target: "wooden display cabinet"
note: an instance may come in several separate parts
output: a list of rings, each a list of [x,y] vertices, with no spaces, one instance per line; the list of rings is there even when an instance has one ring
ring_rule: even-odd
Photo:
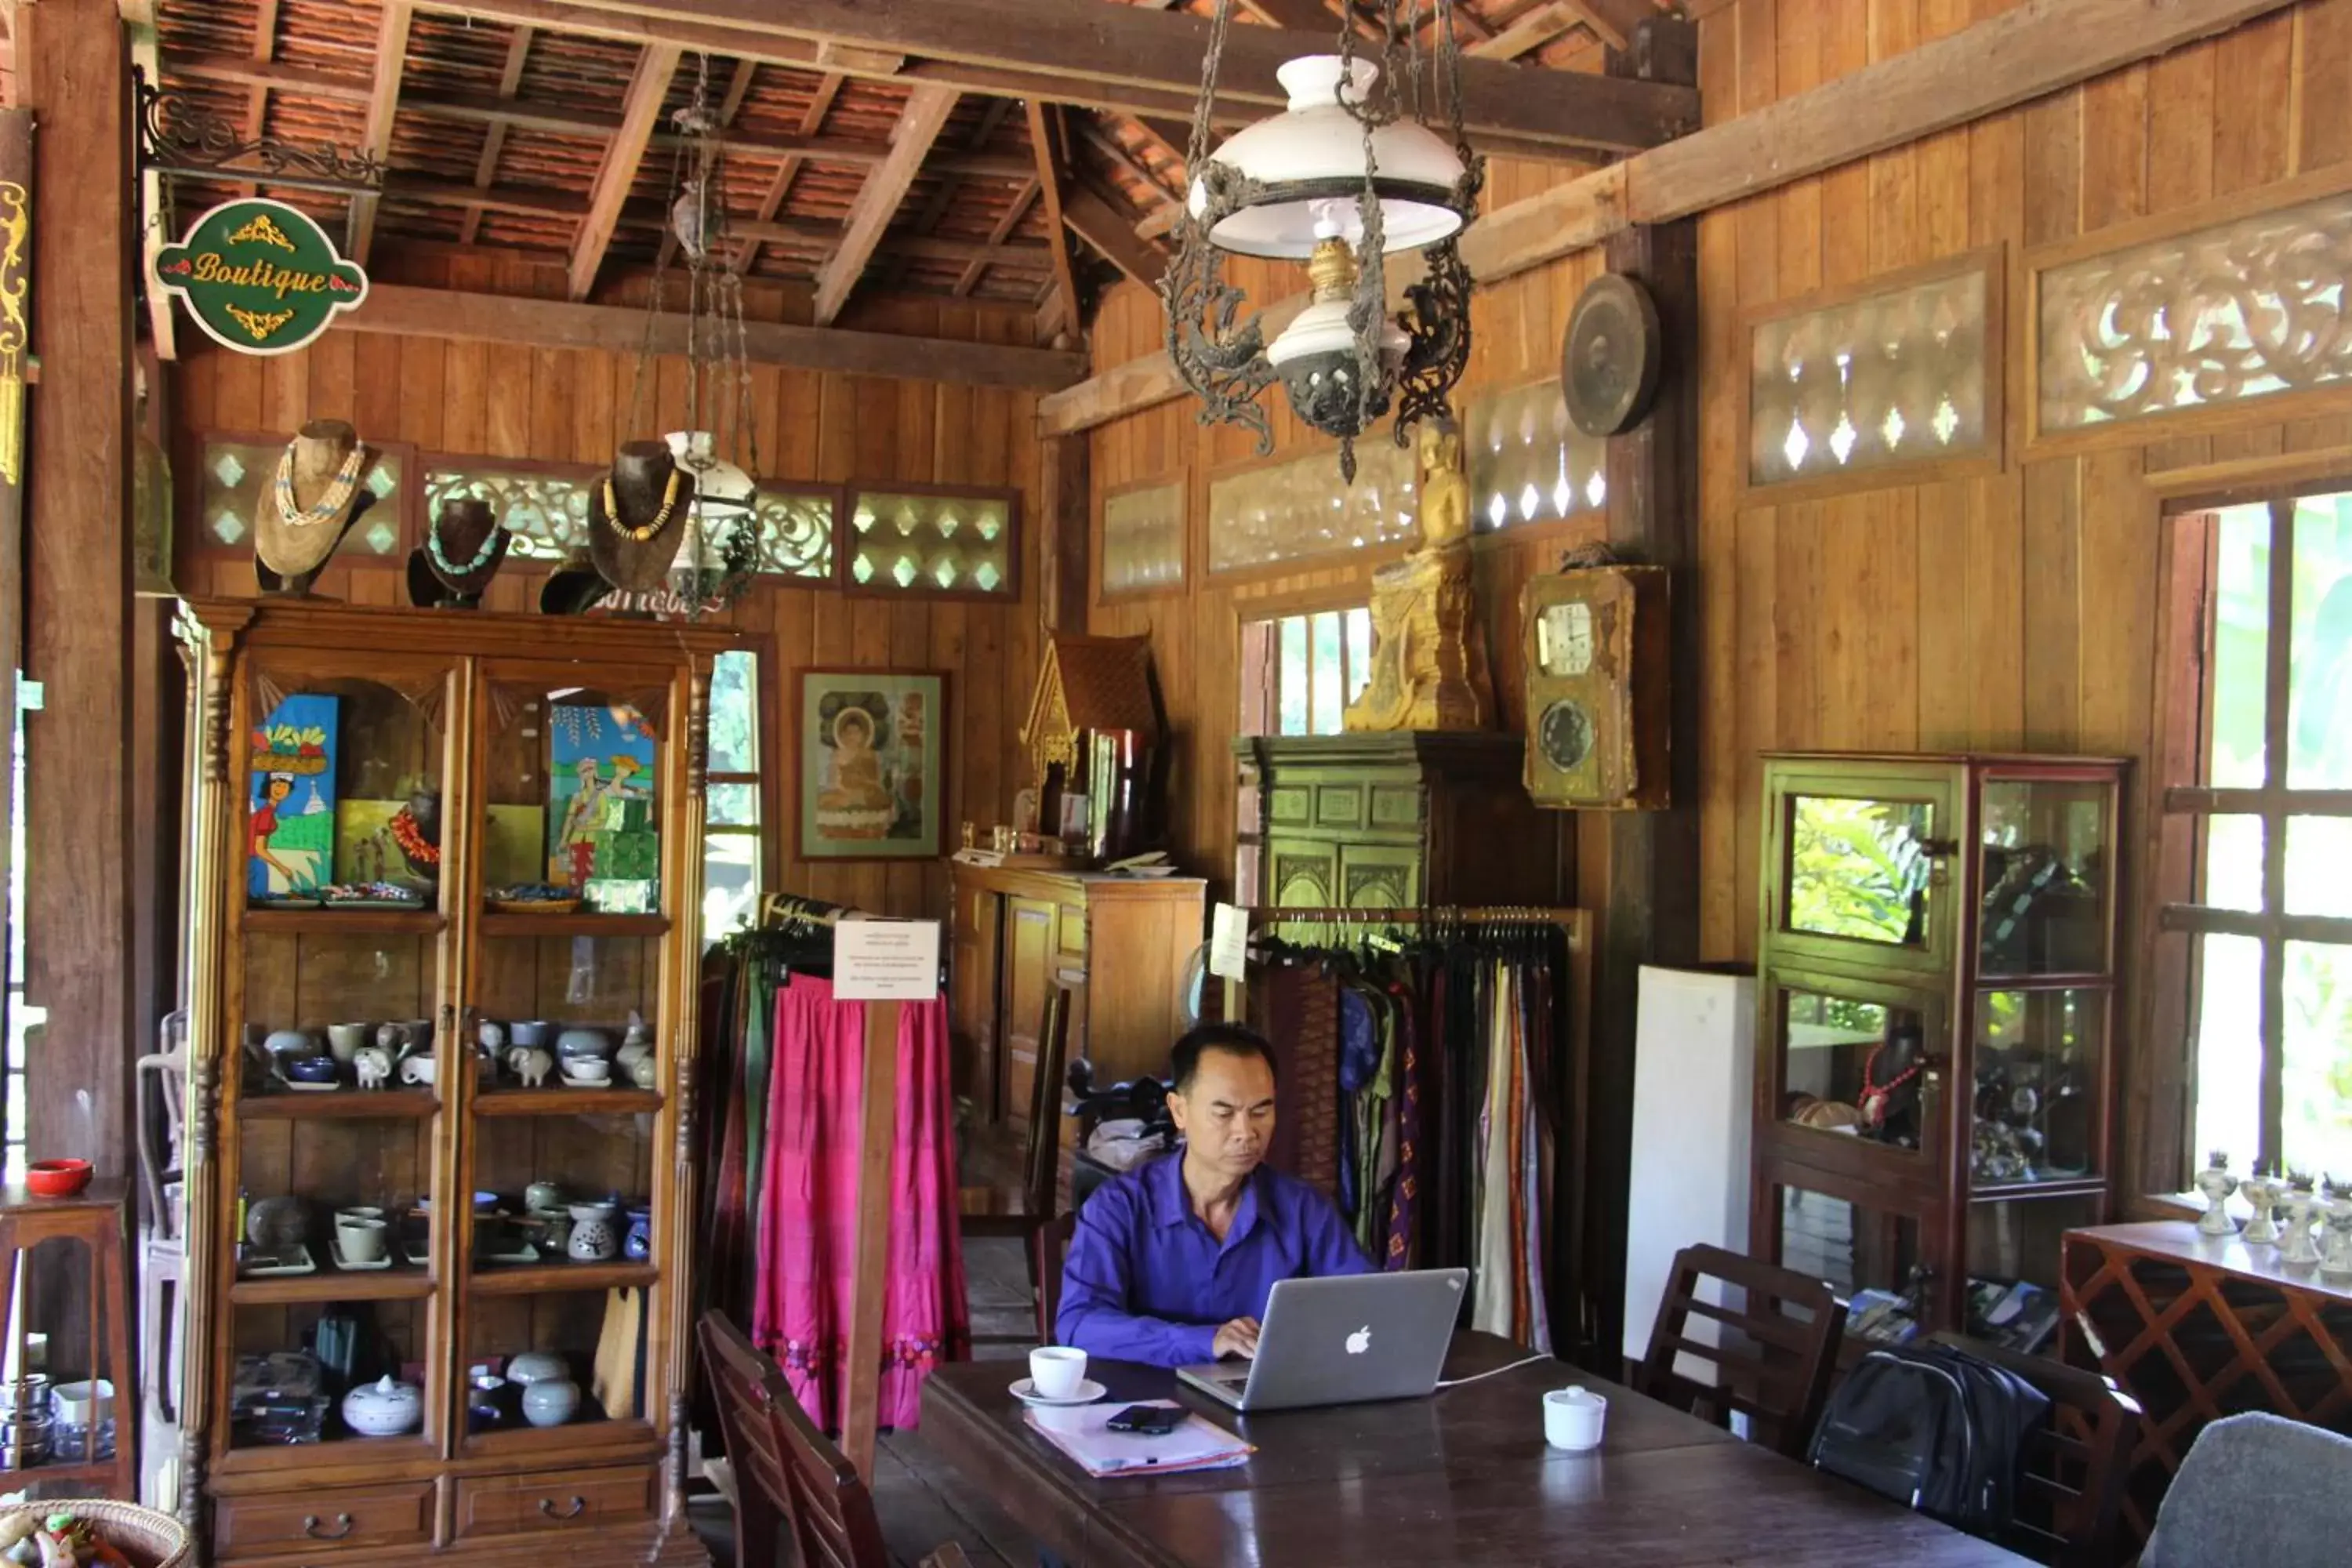
[[[684,1512],[693,1104],[707,702],[711,667],[730,632],[643,623],[205,599],[186,605],[182,629],[195,674],[202,763],[193,869],[187,1268],[180,1509],[204,1556],[223,1563],[388,1562],[455,1554],[522,1565],[555,1550],[590,1565],[703,1560]],[[350,1383],[389,1373],[421,1389],[421,1420],[404,1436],[362,1437],[340,1418],[343,1380],[331,1369],[318,1440],[290,1441],[236,1405],[240,1358],[318,1349],[320,1324],[350,1352]],[[363,1090],[344,1061],[332,1089],[297,1090],[253,1043],[268,1034],[357,1022],[431,1026],[434,1068]],[[538,1020],[602,1029],[616,1045],[633,1014],[645,1022],[655,1064],[644,1087],[616,1062],[604,1087],[524,1081],[478,1047],[484,1021]],[[559,1426],[530,1426],[510,1402],[495,1421],[470,1413],[471,1373],[531,1350],[561,1356],[580,1393],[578,1411]],[[614,1257],[575,1262],[522,1212],[536,1182],[646,1209],[643,1257],[627,1255],[628,1214],[613,1221]],[[310,1222],[312,1272],[257,1273],[240,1226],[266,1198],[291,1197]],[[334,880],[433,880],[415,908],[284,907],[261,901],[330,868]],[[332,1215],[351,1205],[386,1210],[391,1243],[384,1265],[345,1268]],[[585,875],[580,908],[494,909],[493,889]],[[323,734],[279,736],[263,727],[289,696],[335,698]],[[289,779],[278,800],[271,863],[253,864],[255,776]],[[438,793],[438,867],[414,830]],[[476,1193],[510,1219],[467,1218]]]
[[[2115,1058],[2116,852],[2123,762],[2027,756],[1811,753],[1765,758],[1751,1252],[1828,1279],[1843,1296],[1868,1289],[1905,1298],[1919,1330],[1986,1331],[1971,1319],[1969,1281],[2023,1281],[2049,1293],[2034,1309],[2054,1319],[2062,1234],[2105,1219],[2109,1193],[2111,1065]],[[1853,1325],[1867,1339],[1873,1318],[1858,1310]]]

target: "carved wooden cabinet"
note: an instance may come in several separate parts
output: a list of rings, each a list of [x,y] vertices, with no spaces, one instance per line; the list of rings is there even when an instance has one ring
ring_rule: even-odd
[[[195,601],[183,614],[203,739],[190,917],[191,1056],[181,1508],[203,1554],[222,1563],[394,1562],[459,1554],[519,1566],[554,1552],[591,1565],[703,1561],[684,1513],[695,1019],[708,686],[729,632],[676,626],[265,602]],[[488,1026],[538,1025],[552,1055],[560,1031],[594,1027],[616,1054],[604,1073],[527,1061],[519,1072],[483,1049]],[[526,1417],[518,1388],[477,1389],[475,1372],[556,1370],[576,1385],[577,1408],[553,1426]],[[417,1408],[396,1435],[363,1436],[342,1395],[383,1376],[418,1390]],[[498,889],[568,881],[582,901],[514,908]],[[317,900],[323,881],[405,887],[370,904]],[[541,1184],[614,1212],[574,1224]],[[651,1065],[638,1077],[619,1043],[634,1014]],[[393,1075],[380,1083],[370,1051],[389,1026]]]
[[[1534,807],[1522,783],[1523,743],[1516,734],[1403,731],[1329,736],[1244,737],[1236,741],[1244,823],[1236,881],[1244,897],[1262,906],[1374,908],[1552,902],[1568,869],[1559,860],[1561,816]]]
[[[1070,1059],[1087,1058],[1098,1086],[1166,1071],[1169,1048],[1186,1026],[1180,994],[1190,961],[1204,938],[1204,880],[1184,878],[1140,879],[1082,873],[978,867],[952,861],[953,908],[950,924],[950,1014],[959,1087],[992,1115],[1025,1126],[1034,1079],[1038,1033],[1047,996],[1057,981],[1076,991],[1067,1047]]]

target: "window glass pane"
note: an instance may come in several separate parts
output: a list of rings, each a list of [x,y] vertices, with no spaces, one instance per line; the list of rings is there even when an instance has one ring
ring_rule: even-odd
[[[2263,901],[2263,827],[2262,818],[2249,815],[2221,815],[2206,818],[2202,885],[2198,901],[2218,909],[2260,912]]]
[[[704,859],[705,880],[703,934],[707,942],[748,927],[755,914],[760,887],[758,861],[760,839],[756,835],[721,834],[706,838]]]
[[[1371,619],[1369,608],[1357,608],[1347,611],[1345,618],[1346,636],[1349,652],[1347,700],[1352,703],[1370,682],[1372,636]]]
[[[2297,788],[2352,788],[2352,493],[2299,499],[2294,514],[2294,625],[2291,649],[2288,784]]]
[[[1308,696],[1307,632],[1307,618],[1294,616],[1278,622],[1278,659],[1276,681],[1279,733],[1288,735],[1309,733]]]
[[[2288,913],[2352,918],[2352,817],[2297,817],[2288,821],[2287,835],[2285,905]]]
[[[1313,674],[1312,731],[1318,734],[1337,734],[1342,730],[1343,696],[1342,635],[1339,612],[1322,612],[1312,616]]]
[[[745,783],[709,784],[707,790],[706,824],[713,827],[752,827],[759,824],[759,790],[756,784]]]
[[[757,718],[759,683],[756,654],[740,650],[720,653],[715,661],[709,697],[709,771],[713,773],[756,773],[760,772]]]
[[[2196,1030],[2196,1101],[2194,1146],[2200,1161],[2206,1152],[2218,1150],[2231,1152],[2242,1169],[2250,1168],[2259,1144],[2259,1112],[2263,1056],[2260,1035],[2262,943],[2253,937],[2210,934],[2198,937],[2199,989]]]
[[[2213,613],[2212,731],[2206,779],[2214,787],[2259,787],[2265,783],[2263,742],[2266,641],[2268,633],[2270,516],[2265,503],[2227,509],[2219,514],[2217,590]]]
[[[2283,1156],[2290,1167],[2338,1174],[2352,1171],[2352,947],[2291,942],[2284,943],[2283,1046],[2284,1099]]]

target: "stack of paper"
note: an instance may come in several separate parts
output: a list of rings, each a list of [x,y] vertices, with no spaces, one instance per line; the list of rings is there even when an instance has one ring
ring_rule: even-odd
[[[1165,1474],[1239,1466],[1255,1451],[1252,1445],[1195,1415],[1164,1436],[1108,1431],[1106,1423],[1127,1406],[1111,1401],[1079,1406],[1031,1407],[1026,1414],[1030,1425],[1095,1478],[1137,1473]],[[1177,1408],[1174,1401],[1149,1402]]]

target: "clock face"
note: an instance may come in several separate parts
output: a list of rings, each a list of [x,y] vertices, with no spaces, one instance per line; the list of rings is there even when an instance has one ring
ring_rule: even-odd
[[[1558,677],[1581,676],[1591,669],[1593,658],[1593,634],[1591,605],[1581,601],[1569,601],[1551,605],[1545,609],[1538,628],[1538,662],[1544,675]]]
[[[1543,712],[1538,721],[1537,740],[1544,758],[1554,767],[1565,773],[1577,769],[1593,751],[1594,728],[1590,715],[1579,702],[1564,699],[1552,702]]]

